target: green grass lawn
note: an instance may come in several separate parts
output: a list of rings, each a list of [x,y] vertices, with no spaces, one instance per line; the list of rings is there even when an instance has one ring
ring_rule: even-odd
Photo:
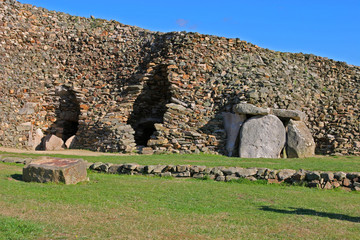
[[[273,169],[301,169],[310,170],[331,171],[360,172],[360,156],[322,156],[310,158],[298,158],[276,159],[256,159],[236,158],[232,158],[220,155],[198,154],[186,154],[182,155],[178,154],[148,155],[122,155],[100,156],[79,156],[55,154],[48,154],[48,156],[71,158],[81,158],[90,162],[129,163],[135,163],[143,165],[154,165],[158,164],[171,165],[169,164],[176,165],[186,164],[193,165],[203,165],[211,167],[216,166],[237,166],[246,168],[249,167],[263,167]],[[20,154],[0,152],[0,155],[18,156],[35,158],[44,155],[36,154]]]
[[[17,181],[21,175],[22,166],[0,163],[0,239],[291,239],[358,239],[360,235],[360,194],[356,192],[347,192],[340,190],[320,190],[296,186],[268,185],[263,182],[254,183],[248,182],[217,182],[209,180],[182,179],[89,173],[90,182],[73,185],[64,185],[29,183]],[[150,157],[147,161],[153,161]]]

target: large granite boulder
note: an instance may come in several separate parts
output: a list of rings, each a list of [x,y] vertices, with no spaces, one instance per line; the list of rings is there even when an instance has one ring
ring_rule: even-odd
[[[79,182],[87,180],[87,164],[83,160],[79,159],[67,159],[47,157],[44,157],[39,159],[31,161],[28,165],[23,168],[23,180],[27,182],[38,182],[42,183],[49,182],[61,183],[70,184],[75,184]]]
[[[221,115],[223,115],[224,123],[224,127],[227,135],[226,144],[226,148],[227,152],[230,157],[234,155],[234,151],[238,149],[236,149],[236,141],[239,135],[239,132],[241,127],[243,123],[246,119],[246,115],[244,115],[234,114],[229,112],[225,112]]]
[[[287,156],[290,158],[299,158],[310,157],[314,155],[315,153],[315,143],[310,131],[307,127],[304,122],[300,121],[298,121],[290,120],[288,125],[287,126],[287,148],[286,146]]]
[[[50,135],[45,136],[44,140],[44,144],[43,149],[47,151],[56,150],[63,150],[65,146],[64,143],[64,141],[59,137],[58,137],[55,135],[50,134]]]
[[[279,158],[281,151],[285,145],[286,135],[286,131],[284,126],[280,119],[273,115],[268,115],[264,116],[255,116],[247,120],[243,125],[240,131],[240,139],[239,156],[243,158]]]

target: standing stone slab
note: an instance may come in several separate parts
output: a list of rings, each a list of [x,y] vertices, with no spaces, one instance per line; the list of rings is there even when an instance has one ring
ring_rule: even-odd
[[[273,115],[267,115],[265,116],[256,116],[249,119],[244,123],[241,129],[240,134],[240,141],[239,156],[243,158],[279,158],[281,150],[282,150],[285,144],[286,137],[286,133],[285,128],[282,123],[280,119]]]
[[[287,128],[288,128],[287,133],[287,156],[290,158],[297,158],[310,157],[314,155],[315,153],[315,143],[310,131],[307,127],[304,122],[300,121],[298,121],[290,120],[288,125]]]
[[[44,136],[44,135],[41,129],[36,129],[33,143],[33,150],[42,150],[43,148],[42,144],[42,140]]]
[[[229,112],[225,112],[221,115],[223,115],[224,123],[224,127],[227,135],[226,144],[226,149],[229,157],[233,156],[233,153],[235,149],[236,141],[238,137],[240,129],[243,123],[246,119],[246,115],[242,115],[230,113]]]
[[[44,157],[33,161],[29,164],[23,168],[23,180],[26,182],[38,182],[43,183],[50,182],[70,184],[75,184],[79,182],[87,180],[87,170],[86,172],[87,165],[83,160],[79,159],[67,159],[47,157]]]

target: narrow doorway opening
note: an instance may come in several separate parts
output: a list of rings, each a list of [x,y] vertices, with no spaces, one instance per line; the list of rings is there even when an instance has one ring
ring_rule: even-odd
[[[77,100],[75,92],[68,87],[64,86],[61,86],[56,89],[56,95],[60,96],[58,109],[56,111],[57,119],[55,123],[56,125],[56,135],[62,138],[64,142],[72,136],[77,134],[79,124],[80,106],[78,100]]]
[[[170,88],[170,84],[167,77],[167,70],[166,66],[161,65],[154,68],[154,74],[144,83],[144,87],[142,91],[135,101],[133,111],[128,121],[135,131],[135,135],[134,136],[137,146],[146,146],[149,140],[156,130],[154,124],[157,123],[163,123],[163,118],[165,113],[167,109],[166,104],[170,103],[171,93]]]

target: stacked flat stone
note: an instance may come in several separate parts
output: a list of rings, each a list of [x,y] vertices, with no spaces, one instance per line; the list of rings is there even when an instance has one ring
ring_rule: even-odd
[[[216,167],[212,167],[188,165],[140,165],[135,163],[119,164],[104,163],[98,162],[97,163],[89,164],[89,169],[95,171],[113,174],[141,175],[167,177],[186,178],[191,178],[210,179],[218,181],[228,181],[237,180],[243,178],[253,181],[260,180],[266,180],[270,183],[277,183],[286,182],[290,184],[304,184],[309,187],[315,187],[325,189],[331,189],[341,187],[352,189],[356,191],[360,191],[360,173],[358,172],[347,173],[341,172],[329,172],[286,169],[278,170],[274,170],[266,168],[252,168],[230,167],[224,167],[220,166]]]
[[[84,173],[84,166],[91,170],[98,172],[113,174],[140,175],[167,177],[187,178],[210,179],[218,181],[228,181],[237,180],[243,178],[253,181],[260,180],[265,180],[271,183],[278,183],[285,182],[291,184],[304,184],[309,187],[315,187],[325,189],[330,189],[342,187],[351,190],[360,191],[360,172],[348,172],[314,171],[288,169],[276,170],[265,168],[221,167],[223,166],[212,167],[188,165],[142,165],[135,163],[115,164],[98,162],[94,163],[82,162],[77,162],[82,166],[80,173]],[[32,179],[37,182],[46,182],[48,181],[59,182],[58,180],[64,180],[64,178],[54,178],[62,175],[57,173],[53,168],[47,172],[51,175],[42,174],[46,171],[38,169],[39,165],[35,163],[35,178],[25,177],[25,179]],[[30,165],[33,159],[25,158],[2,156],[0,154],[0,162],[11,163],[17,163],[26,164],[25,168]],[[86,180],[86,175],[78,174],[82,176],[81,181]]]
[[[298,109],[308,115],[307,124],[312,132],[318,154],[360,154],[360,67],[309,54],[275,52],[241,40],[184,32],[160,33],[101,19],[78,17],[37,7],[11,0],[1,1],[0,9],[0,142],[2,146],[25,148],[39,145],[39,129],[46,135],[59,135],[64,131],[58,122],[61,97],[56,92],[57,87],[62,86],[72,91],[79,104],[78,126],[76,147],[100,151],[112,151],[130,153],[136,149],[134,137],[137,121],[154,113],[159,125],[147,144],[153,153],[173,152],[178,153],[195,153],[200,152],[223,153],[231,150],[232,146],[227,144],[222,112],[229,112],[234,105],[244,101],[263,108]],[[282,119],[283,113],[272,113]]]

